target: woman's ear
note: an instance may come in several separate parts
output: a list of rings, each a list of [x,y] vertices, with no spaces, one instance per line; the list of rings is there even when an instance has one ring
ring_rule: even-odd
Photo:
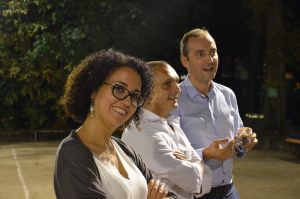
[[[93,99],[96,97],[97,91],[95,91],[91,94],[90,98]]]

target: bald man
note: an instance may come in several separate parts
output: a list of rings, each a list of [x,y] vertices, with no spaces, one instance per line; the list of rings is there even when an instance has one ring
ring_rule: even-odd
[[[163,61],[155,61],[146,63],[155,70],[157,78],[155,91],[150,102],[144,105],[143,112],[139,126],[131,125],[131,128],[125,130],[122,139],[130,144],[134,148],[136,152],[140,154],[143,160],[159,180],[164,183],[167,189],[175,193],[179,199],[193,199],[194,195],[200,197],[210,192],[211,180],[211,170],[206,166],[197,153],[192,147],[186,136],[180,128],[179,123],[179,117],[168,114],[173,110],[177,108],[177,100],[181,91],[178,85],[179,78],[175,70],[167,63]]]

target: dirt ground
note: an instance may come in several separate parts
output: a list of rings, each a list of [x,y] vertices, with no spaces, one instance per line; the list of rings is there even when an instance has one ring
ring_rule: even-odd
[[[300,199],[300,158],[296,158],[295,155],[290,153],[279,150],[264,150],[254,149],[246,153],[248,154],[242,159],[235,158],[233,169],[234,180],[234,184],[242,199],[296,199]]]
[[[59,142],[28,142],[24,143],[10,143],[0,144],[0,199],[55,199],[53,187],[53,174],[55,155]],[[235,177],[234,182],[235,186],[239,193],[242,199],[283,199],[296,199],[300,198],[300,158],[296,158],[293,154],[287,152],[276,150],[261,150],[255,149],[247,153],[246,158],[240,159],[235,158],[233,173]]]

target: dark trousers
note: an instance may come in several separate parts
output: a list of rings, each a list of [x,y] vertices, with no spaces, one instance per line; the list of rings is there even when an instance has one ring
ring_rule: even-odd
[[[240,199],[240,197],[236,189],[235,189],[234,185],[233,185],[230,190],[226,193],[218,195],[214,194],[215,193],[210,193],[206,194],[199,198],[200,199]],[[195,199],[197,198],[195,197],[194,197]]]

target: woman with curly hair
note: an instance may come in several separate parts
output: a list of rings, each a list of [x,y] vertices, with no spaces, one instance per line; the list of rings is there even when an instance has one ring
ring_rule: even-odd
[[[58,199],[65,198],[80,199],[78,198],[137,199],[146,199],[177,198],[173,193],[169,193],[159,181],[155,178],[139,156],[130,146],[119,139],[110,135],[119,127],[126,127],[133,120],[138,124],[141,108],[146,99],[150,95],[154,85],[154,75],[151,69],[146,66],[144,62],[136,58],[128,56],[111,49],[106,51],[102,51],[95,53],[83,60],[79,66],[72,71],[67,80],[65,93],[60,101],[67,115],[76,121],[84,124],[78,129],[72,131],[70,135],[63,140],[58,148],[55,165],[54,180],[55,193]]]

